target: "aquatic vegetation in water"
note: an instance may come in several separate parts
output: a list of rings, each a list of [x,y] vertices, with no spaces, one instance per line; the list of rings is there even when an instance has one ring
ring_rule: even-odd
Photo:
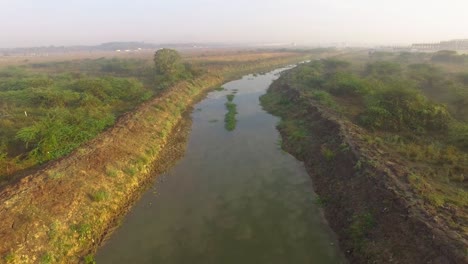
[[[228,94],[230,95],[226,95],[227,100],[230,102],[232,102],[235,96],[234,94]]]
[[[235,103],[230,102],[226,102],[226,104],[225,105],[228,111],[225,115],[225,126],[226,130],[231,131],[232,131],[235,129],[237,121],[236,117],[237,111],[237,107]]]

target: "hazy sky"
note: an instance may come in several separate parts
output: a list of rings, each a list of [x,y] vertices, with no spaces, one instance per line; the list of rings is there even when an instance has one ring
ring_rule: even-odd
[[[255,42],[291,42],[315,44],[337,42],[346,42],[351,44],[366,43],[405,43],[435,41],[457,38],[468,38],[468,0],[295,0],[116,0],[0,0],[0,47],[55,45],[95,44],[112,41],[141,41],[158,43],[177,42],[234,42],[238,43]]]

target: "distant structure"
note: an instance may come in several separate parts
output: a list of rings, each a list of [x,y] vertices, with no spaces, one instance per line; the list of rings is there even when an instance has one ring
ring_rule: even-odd
[[[463,51],[468,50],[468,39],[458,39],[456,40],[442,41],[438,43],[416,43],[411,45],[411,49],[413,50],[422,51],[431,51],[448,50]]]
[[[380,51],[401,52],[435,52],[443,50],[464,51],[468,51],[468,39],[457,39],[453,40],[445,41],[430,43],[416,43],[409,45],[401,45],[385,46],[381,46],[375,49]]]

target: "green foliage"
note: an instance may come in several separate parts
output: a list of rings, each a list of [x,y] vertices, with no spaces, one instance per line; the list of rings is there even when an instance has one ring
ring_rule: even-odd
[[[232,102],[235,96],[234,94],[228,94],[230,95],[226,95],[226,97],[228,101],[228,102]]]
[[[434,62],[453,63],[455,63],[460,64],[465,62],[467,57],[466,55],[458,55],[456,51],[448,50],[437,51],[432,57],[431,60]]]
[[[128,167],[124,169],[123,172],[130,176],[132,176],[136,175],[137,171],[136,168],[132,167]]]
[[[435,66],[429,64],[423,63],[425,64],[413,64],[408,66],[408,75],[410,79],[416,82],[421,90],[430,90],[439,87],[443,85],[444,79],[444,74],[441,69]]]
[[[397,63],[386,61],[378,61],[376,62],[367,64],[365,71],[365,76],[372,77],[380,79],[384,79],[393,78],[401,76],[402,70],[401,65]]]
[[[356,171],[360,171],[363,167],[363,163],[364,163],[360,158],[353,167]]]
[[[94,137],[105,128],[114,122],[114,115],[103,109],[101,113],[98,108],[93,111],[81,109],[72,112],[64,108],[55,108],[50,110],[46,116],[40,119],[34,124],[28,127],[25,127],[18,131],[16,138],[26,143],[26,149],[32,144],[33,146],[29,153],[30,157],[39,162],[43,162],[60,157],[69,153],[82,143]]]
[[[118,171],[116,169],[108,167],[107,169],[106,167],[106,175],[113,178],[116,177],[117,177],[118,173]]]
[[[325,72],[326,75],[330,75],[334,74],[338,72],[343,72],[349,69],[349,68],[351,64],[350,62],[341,60],[333,59],[323,59],[322,62]]]
[[[71,152],[78,146],[94,137],[106,128],[114,123],[115,117],[131,109],[136,105],[152,97],[152,92],[146,89],[139,80],[128,78],[119,78],[110,76],[97,78],[80,75],[66,74],[47,75],[39,74],[32,74],[22,70],[12,69],[4,69],[0,74],[0,136],[0,143],[3,147],[0,156],[0,175],[13,173],[24,164],[32,165],[61,157]]]
[[[328,92],[324,91],[312,91],[311,94],[313,98],[324,105],[329,107],[333,109],[337,109],[338,107],[335,101],[331,95]]]
[[[351,238],[356,249],[359,250],[364,246],[365,240],[366,237],[370,230],[374,227],[376,223],[374,217],[369,213],[364,213],[362,214],[358,214],[354,215],[351,223],[348,229],[348,232]]]
[[[170,49],[159,49],[154,55],[154,62],[155,70],[156,74],[161,75],[165,75],[169,76],[178,75],[184,70],[184,66],[181,57],[177,51]]]
[[[4,258],[5,263],[9,264],[10,263],[15,263],[15,262],[17,258],[16,254],[10,252],[10,253],[7,254]]]
[[[348,73],[337,73],[330,76],[325,85],[325,89],[329,91],[332,94],[338,96],[342,96],[359,95],[368,93],[370,89],[369,84],[364,80],[352,74]]]
[[[228,111],[225,115],[225,129],[229,131],[233,131],[235,129],[237,121],[236,117],[237,111],[237,105],[231,102],[226,102],[225,104],[226,108]]]
[[[80,223],[82,224],[78,224],[71,226],[71,229],[72,231],[77,233],[79,237],[80,240],[85,240],[91,238],[93,228],[92,228],[91,224],[85,223]]]
[[[451,142],[455,145],[460,147],[466,150],[468,150],[468,124],[466,123],[458,122],[454,122],[451,124],[451,128],[449,131],[449,138]]]
[[[108,73],[112,73],[122,75],[129,75],[127,74],[133,75],[137,74],[139,71],[140,75],[145,66],[144,62],[134,59],[120,59],[118,58],[106,59],[98,59],[99,65],[102,72]]]
[[[349,151],[350,151],[350,146],[348,144],[344,143],[343,143],[341,144],[340,144],[339,148],[340,152],[344,152],[345,153]]]
[[[320,196],[318,195],[316,195],[315,200],[315,204],[319,206],[320,207],[325,207],[328,203],[328,199]]]
[[[326,161],[331,161],[335,158],[335,154],[334,151],[327,147],[328,146],[323,145],[321,148],[321,152]]]
[[[458,77],[458,78],[464,85],[468,85],[468,72],[464,72],[466,73],[459,73],[457,77]]]
[[[96,262],[93,255],[89,254],[90,255],[86,255],[83,260],[85,264],[96,264]]]
[[[317,89],[323,85],[325,81],[323,74],[323,64],[319,61],[313,61],[315,62],[308,63],[294,69],[293,70],[294,74],[288,77],[292,78],[294,83],[305,86],[305,87]]]
[[[191,65],[182,61],[182,58],[176,50],[164,48],[159,50],[155,52],[154,57],[154,63],[155,79],[159,88],[165,88],[170,85],[180,80],[187,79],[192,77],[194,73],[199,74],[198,70],[194,69]]]
[[[444,131],[448,126],[450,120],[450,116],[445,106],[433,103],[416,90],[396,84],[374,92],[373,94],[367,97],[366,110],[361,116],[361,123],[365,126],[375,129],[384,129],[394,131],[400,131],[409,130],[415,132],[438,131]]]
[[[48,253],[43,254],[41,257],[40,263],[43,264],[49,264],[54,262],[54,260],[53,255],[47,252]]]
[[[110,197],[109,196],[108,192],[103,189],[102,189],[95,191],[91,196],[92,200],[96,202],[98,202],[106,200]]]

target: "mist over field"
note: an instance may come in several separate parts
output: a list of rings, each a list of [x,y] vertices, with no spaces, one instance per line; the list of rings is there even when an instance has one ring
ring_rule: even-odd
[[[218,43],[261,43],[265,44],[294,43],[301,45],[327,45],[335,43],[345,43],[349,45],[388,44],[407,44],[417,42],[432,42],[466,37],[467,16],[468,2],[461,0],[434,1],[420,0],[409,1],[359,0],[355,1],[339,0],[276,0],[240,1],[188,0],[160,1],[137,0],[69,1],[47,0],[42,1],[24,0],[0,0],[0,48],[58,45],[90,45],[113,41],[135,41],[155,43],[185,43],[189,42]]]

